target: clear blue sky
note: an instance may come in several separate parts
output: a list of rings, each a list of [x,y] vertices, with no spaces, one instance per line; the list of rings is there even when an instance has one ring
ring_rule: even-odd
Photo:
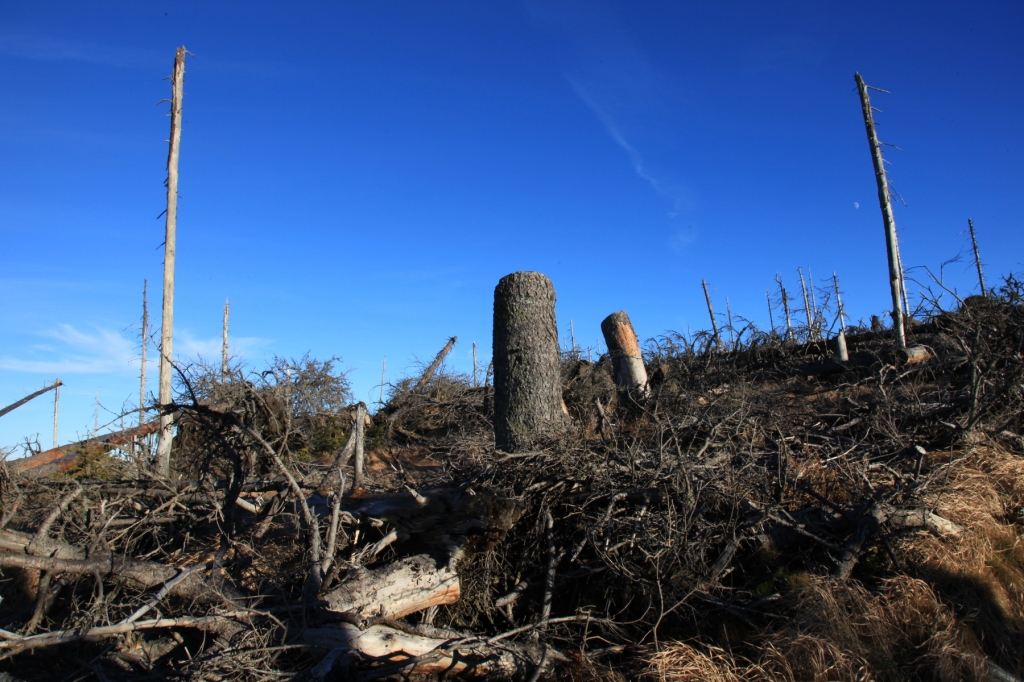
[[[811,268],[819,285],[835,269],[844,284],[847,309],[856,320],[888,309],[883,232],[853,74],[893,93],[875,95],[881,137],[904,151],[889,150],[892,183],[909,205],[896,208],[905,265],[937,267],[965,246],[966,219],[974,218],[990,281],[1021,267],[1021,217],[1024,213],[1024,4],[1017,2],[472,2],[274,3],[4,1],[0,12],[0,406],[59,377],[67,383],[61,394],[61,442],[91,429],[95,392],[113,413],[137,402],[137,332],[143,278],[149,280],[151,311],[159,318],[166,152],[168,81],[175,47],[189,48],[181,157],[175,347],[181,358],[218,356],[222,302],[231,297],[233,348],[258,367],[270,356],[342,356],[358,399],[374,401],[384,355],[391,380],[432,356],[451,334],[460,336],[451,364],[468,371],[474,340],[484,363],[490,356],[492,292],[500,277],[517,270],[540,270],[554,281],[563,338],[572,319],[580,343],[595,344],[604,315],[627,309],[641,337],[708,327],[699,281],[708,279],[717,308],[767,324],[765,294],[778,271],[794,291],[797,267]],[[52,400],[44,398],[0,419],[0,446],[37,434],[50,446]],[[947,281],[964,293],[975,292],[974,273],[963,263],[946,268]]]

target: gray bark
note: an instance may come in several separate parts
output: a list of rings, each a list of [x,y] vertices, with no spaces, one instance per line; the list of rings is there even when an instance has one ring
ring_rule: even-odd
[[[494,307],[493,352],[495,392],[495,442],[498,449],[508,452],[526,451],[537,439],[563,425],[560,357],[555,311],[555,292],[552,282],[542,273],[522,271],[501,278],[495,290]]]

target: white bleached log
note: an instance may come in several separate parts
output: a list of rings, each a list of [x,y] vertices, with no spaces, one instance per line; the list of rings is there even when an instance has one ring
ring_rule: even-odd
[[[400,618],[433,606],[455,603],[460,598],[460,584],[458,575],[454,569],[446,563],[439,564],[431,555],[421,554],[402,559],[376,569],[359,569],[342,584],[323,595],[330,610],[351,614],[363,620],[383,615],[390,618]]]

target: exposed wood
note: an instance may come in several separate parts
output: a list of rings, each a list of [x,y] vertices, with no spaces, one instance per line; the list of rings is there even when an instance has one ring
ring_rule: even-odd
[[[845,312],[841,298],[841,294],[836,273],[834,271],[833,278],[837,304],[838,316],[841,329],[845,336],[846,329],[845,320]]]
[[[813,331],[814,327],[814,313],[808,295],[807,287],[802,272],[802,268],[798,267],[798,273],[804,305],[805,317],[807,328],[807,340],[814,340],[815,338]]]
[[[901,358],[904,364],[915,364],[926,361],[932,357],[930,352],[925,346],[912,346],[902,349],[901,354]]]
[[[766,289],[766,298],[767,300],[771,332],[774,333],[775,329],[773,315],[772,305],[770,297],[770,292]]]
[[[436,356],[432,363],[428,366],[417,383],[414,390],[422,390],[428,383],[449,352],[457,341],[458,336],[452,336],[446,344]]]
[[[649,396],[648,377],[635,331],[626,311],[617,311],[605,318],[600,325],[612,362],[616,383],[619,388],[620,402],[626,402],[638,398],[645,398]]]
[[[165,250],[164,259],[162,317],[160,356],[159,402],[164,412],[160,415],[161,424],[156,461],[156,471],[166,478],[170,473],[170,458],[174,425],[173,415],[165,408],[173,402],[172,386],[173,332],[174,282],[176,247],[176,228],[178,181],[178,168],[181,133],[181,123],[186,49],[182,47],[177,49],[172,78],[171,123],[167,169],[167,204],[165,218]]]
[[[390,618],[400,618],[423,610],[431,606],[455,603],[460,597],[460,586],[458,574],[446,561],[439,561],[427,554],[420,554],[399,560],[378,568],[370,569],[357,568],[342,584],[322,595],[330,610],[347,613],[364,620],[383,615]]]
[[[781,276],[777,274],[776,277],[776,281],[779,287],[781,299],[783,306],[785,315],[786,327],[786,338],[789,340],[793,340],[794,336],[793,334],[789,302],[787,294],[782,281]]]
[[[525,679],[527,674],[538,667],[544,658],[545,647],[540,644],[505,641],[493,643],[484,638],[462,637],[450,632],[422,626],[423,634],[416,634],[415,630],[376,624],[362,630],[348,622],[332,627],[306,629],[302,635],[302,641],[311,647],[328,650],[333,654],[326,663],[327,670],[318,670],[317,674],[325,678],[330,671],[341,672],[342,661],[353,664],[353,658],[366,663],[389,662],[386,668],[368,668],[364,676],[360,676],[350,666],[346,672],[349,679],[474,679],[499,680]],[[566,660],[558,655],[556,660]]]
[[[54,383],[19,400],[1,409],[0,410],[0,417],[1,417],[51,390],[54,390],[63,384],[58,378]]]
[[[893,322],[898,348],[906,348],[906,340],[902,309],[903,305],[901,294],[903,289],[901,264],[895,222],[881,148],[875,129],[869,95],[868,88],[860,74],[856,72],[855,79],[859,92],[865,126],[874,168],[879,201],[885,232],[888,262]]]
[[[562,408],[561,363],[555,312],[555,292],[552,282],[542,273],[521,271],[506,276],[499,281],[494,294],[493,354],[495,388],[494,411],[495,442],[497,448],[506,452],[528,451],[537,440],[565,423]]]

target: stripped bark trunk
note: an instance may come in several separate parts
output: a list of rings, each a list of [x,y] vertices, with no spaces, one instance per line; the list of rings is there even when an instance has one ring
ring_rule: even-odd
[[[892,303],[892,316],[898,347],[906,348],[906,340],[902,308],[902,274],[894,215],[892,209],[880,143],[876,133],[867,86],[860,74],[856,72],[855,79],[859,92],[865,126],[874,168],[880,206],[884,224],[889,271],[889,278]]]
[[[173,401],[172,386],[173,330],[174,279],[176,248],[176,224],[179,150],[180,146],[184,72],[185,68],[185,47],[180,47],[177,51],[172,75],[171,130],[169,145],[167,188],[167,203],[165,229],[165,250],[163,280],[162,326],[161,330],[159,402],[165,413],[161,414],[161,426],[157,452],[156,470],[158,474],[167,477],[170,473],[170,458],[174,425],[173,415],[166,409]]]
[[[364,403],[360,402],[357,407],[354,429],[355,433],[355,448],[354,477],[353,484],[354,488],[362,488],[365,484],[365,464],[364,441],[364,425],[366,414],[366,408]]]
[[[625,311],[617,311],[605,318],[601,324],[602,332],[612,360],[614,374],[619,390],[620,403],[624,403],[636,398],[645,398],[649,396],[648,376],[643,361],[637,337],[629,317]]]
[[[140,428],[144,425],[145,421],[146,382],[148,339],[148,316],[147,287],[148,281],[144,279],[142,298],[143,305],[141,327],[141,353],[140,376],[139,425]]]
[[[500,280],[495,290],[494,308],[493,351],[495,394],[495,442],[498,449],[509,452],[527,451],[540,437],[563,425],[560,355],[555,314],[555,292],[551,281],[541,273],[523,271],[510,274]]]
[[[229,317],[229,300],[226,298],[223,314],[222,349],[221,379],[222,383],[227,382],[228,372],[228,367],[229,347],[228,343]]]

